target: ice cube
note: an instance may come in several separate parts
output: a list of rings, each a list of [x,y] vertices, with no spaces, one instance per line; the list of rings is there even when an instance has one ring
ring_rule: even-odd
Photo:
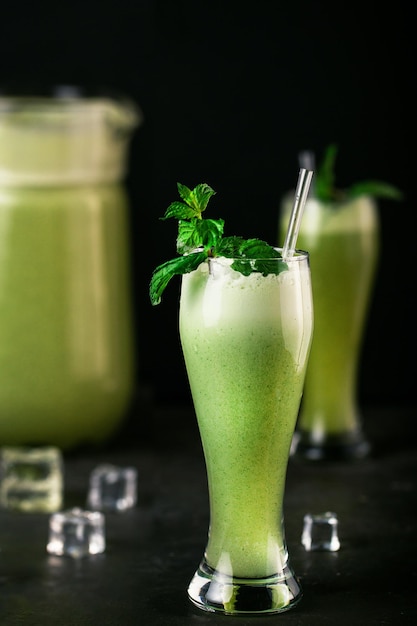
[[[124,511],[132,507],[136,504],[137,496],[137,470],[132,467],[120,467],[110,464],[101,464],[94,469],[90,475],[89,489],[87,499],[87,506],[95,510],[103,510]]]
[[[53,512],[61,509],[63,496],[63,477],[64,467],[62,453],[57,447],[50,446],[36,447],[17,447],[7,446],[0,449],[0,505],[5,508],[28,512]]]
[[[306,514],[304,517],[304,522],[301,542],[307,551],[330,551],[332,552],[340,550],[340,543],[338,535],[338,522],[337,515],[333,512],[327,512],[316,514]]]
[[[68,510],[54,513],[50,516],[49,523],[49,537],[47,545],[47,552],[53,555],[61,556],[66,555],[75,558],[80,558],[101,553],[105,551],[105,521],[104,514],[97,511],[89,511],[78,508],[73,508]]]

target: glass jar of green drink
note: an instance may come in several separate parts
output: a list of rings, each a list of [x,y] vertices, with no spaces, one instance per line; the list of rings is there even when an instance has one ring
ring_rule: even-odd
[[[385,183],[375,182],[360,183],[345,191],[334,189],[334,163],[337,150],[333,144],[328,148],[322,163],[314,177],[314,183],[307,201],[298,239],[298,247],[309,250],[315,315],[315,328],[305,382],[302,402],[294,440],[293,453],[310,460],[351,459],[364,457],[370,452],[370,445],[364,434],[358,398],[358,374],[361,350],[377,267],[380,246],[378,209],[376,197],[400,198],[399,191]],[[282,241],[294,195],[290,193],[283,198],[279,223],[278,241]]]
[[[64,89],[49,96],[0,96],[0,445],[53,444],[65,449],[106,440],[115,430],[125,415],[132,398],[134,377],[133,330],[130,291],[128,228],[128,196],[121,182],[125,174],[127,151],[133,129],[140,123],[140,111],[129,100],[112,98],[85,96],[71,89]]]

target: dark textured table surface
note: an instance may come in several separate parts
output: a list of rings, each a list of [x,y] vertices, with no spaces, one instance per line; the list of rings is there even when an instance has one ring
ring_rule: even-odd
[[[285,528],[292,565],[302,584],[304,595],[297,607],[283,614],[248,618],[208,614],[193,607],[187,598],[186,589],[205,548],[209,518],[205,469],[195,420],[191,409],[150,408],[138,413],[113,441],[102,448],[74,451],[65,455],[65,508],[85,505],[89,473],[100,462],[136,466],[139,478],[137,506],[127,512],[106,514],[106,550],[103,554],[79,560],[46,554],[49,515],[0,511],[0,626],[134,626],[216,626],[234,622],[237,626],[283,624],[290,626],[396,625],[417,623],[417,444],[414,436],[416,411],[412,409],[375,409],[364,412],[365,429],[374,446],[370,458],[353,463],[325,464],[300,463],[291,458],[288,470],[285,503]],[[306,552],[300,542],[304,513],[321,513],[328,510],[338,513],[341,548],[338,553]]]

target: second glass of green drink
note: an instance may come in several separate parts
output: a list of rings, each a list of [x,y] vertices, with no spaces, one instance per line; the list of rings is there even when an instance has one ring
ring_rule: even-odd
[[[316,175],[312,192],[306,202],[303,220],[299,231],[298,246],[309,251],[311,267],[315,317],[315,328],[306,377],[302,403],[292,450],[295,456],[313,461],[350,460],[366,457],[371,448],[363,431],[359,399],[359,387],[360,359],[379,256],[380,247],[378,198],[398,200],[402,197],[400,190],[384,182],[373,180],[360,182],[343,189],[337,187],[335,181],[335,161],[338,147],[332,143],[327,148]],[[278,242],[284,236],[292,206],[294,194],[290,193],[283,197],[278,232]],[[306,151],[299,154],[299,161],[313,169],[314,155]]]
[[[189,599],[201,609],[229,614],[248,614],[277,613],[290,609],[301,598],[301,588],[290,566],[284,532],[283,501],[289,453],[302,393],[313,328],[313,311],[308,253],[296,252],[289,258],[262,259],[263,271],[253,271],[254,259],[208,258],[193,271],[182,276],[179,325],[181,342],[206,462],[210,505],[210,526],[206,551],[188,589]]]
[[[308,249],[310,253],[316,324],[306,377],[303,399],[293,448],[295,455],[311,460],[350,459],[360,458],[368,454],[369,444],[363,433],[357,395],[360,355],[377,263],[379,247],[379,223],[376,203],[372,197],[364,195],[344,202],[323,203],[312,197],[307,201],[303,220],[298,239],[299,245]],[[280,235],[282,236],[291,206],[291,198],[287,197],[283,204],[283,217]]]

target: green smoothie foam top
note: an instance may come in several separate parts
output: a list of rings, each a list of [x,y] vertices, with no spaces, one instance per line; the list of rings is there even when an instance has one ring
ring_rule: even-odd
[[[224,230],[224,219],[206,219],[202,217],[210,199],[216,192],[206,183],[199,184],[192,190],[181,183],[177,183],[178,190],[181,200],[172,202],[161,219],[175,218],[179,220],[176,247],[179,256],[160,265],[154,270],[150,285],[150,298],[153,305],[160,304],[162,293],[173,276],[185,274],[193,271],[209,257],[224,257],[234,259],[231,267],[235,270],[246,276],[254,272],[258,272],[266,275],[279,272],[283,269],[279,264],[267,262],[277,257],[281,258],[280,251],[262,240],[254,238],[247,239],[237,236],[223,236]]]

